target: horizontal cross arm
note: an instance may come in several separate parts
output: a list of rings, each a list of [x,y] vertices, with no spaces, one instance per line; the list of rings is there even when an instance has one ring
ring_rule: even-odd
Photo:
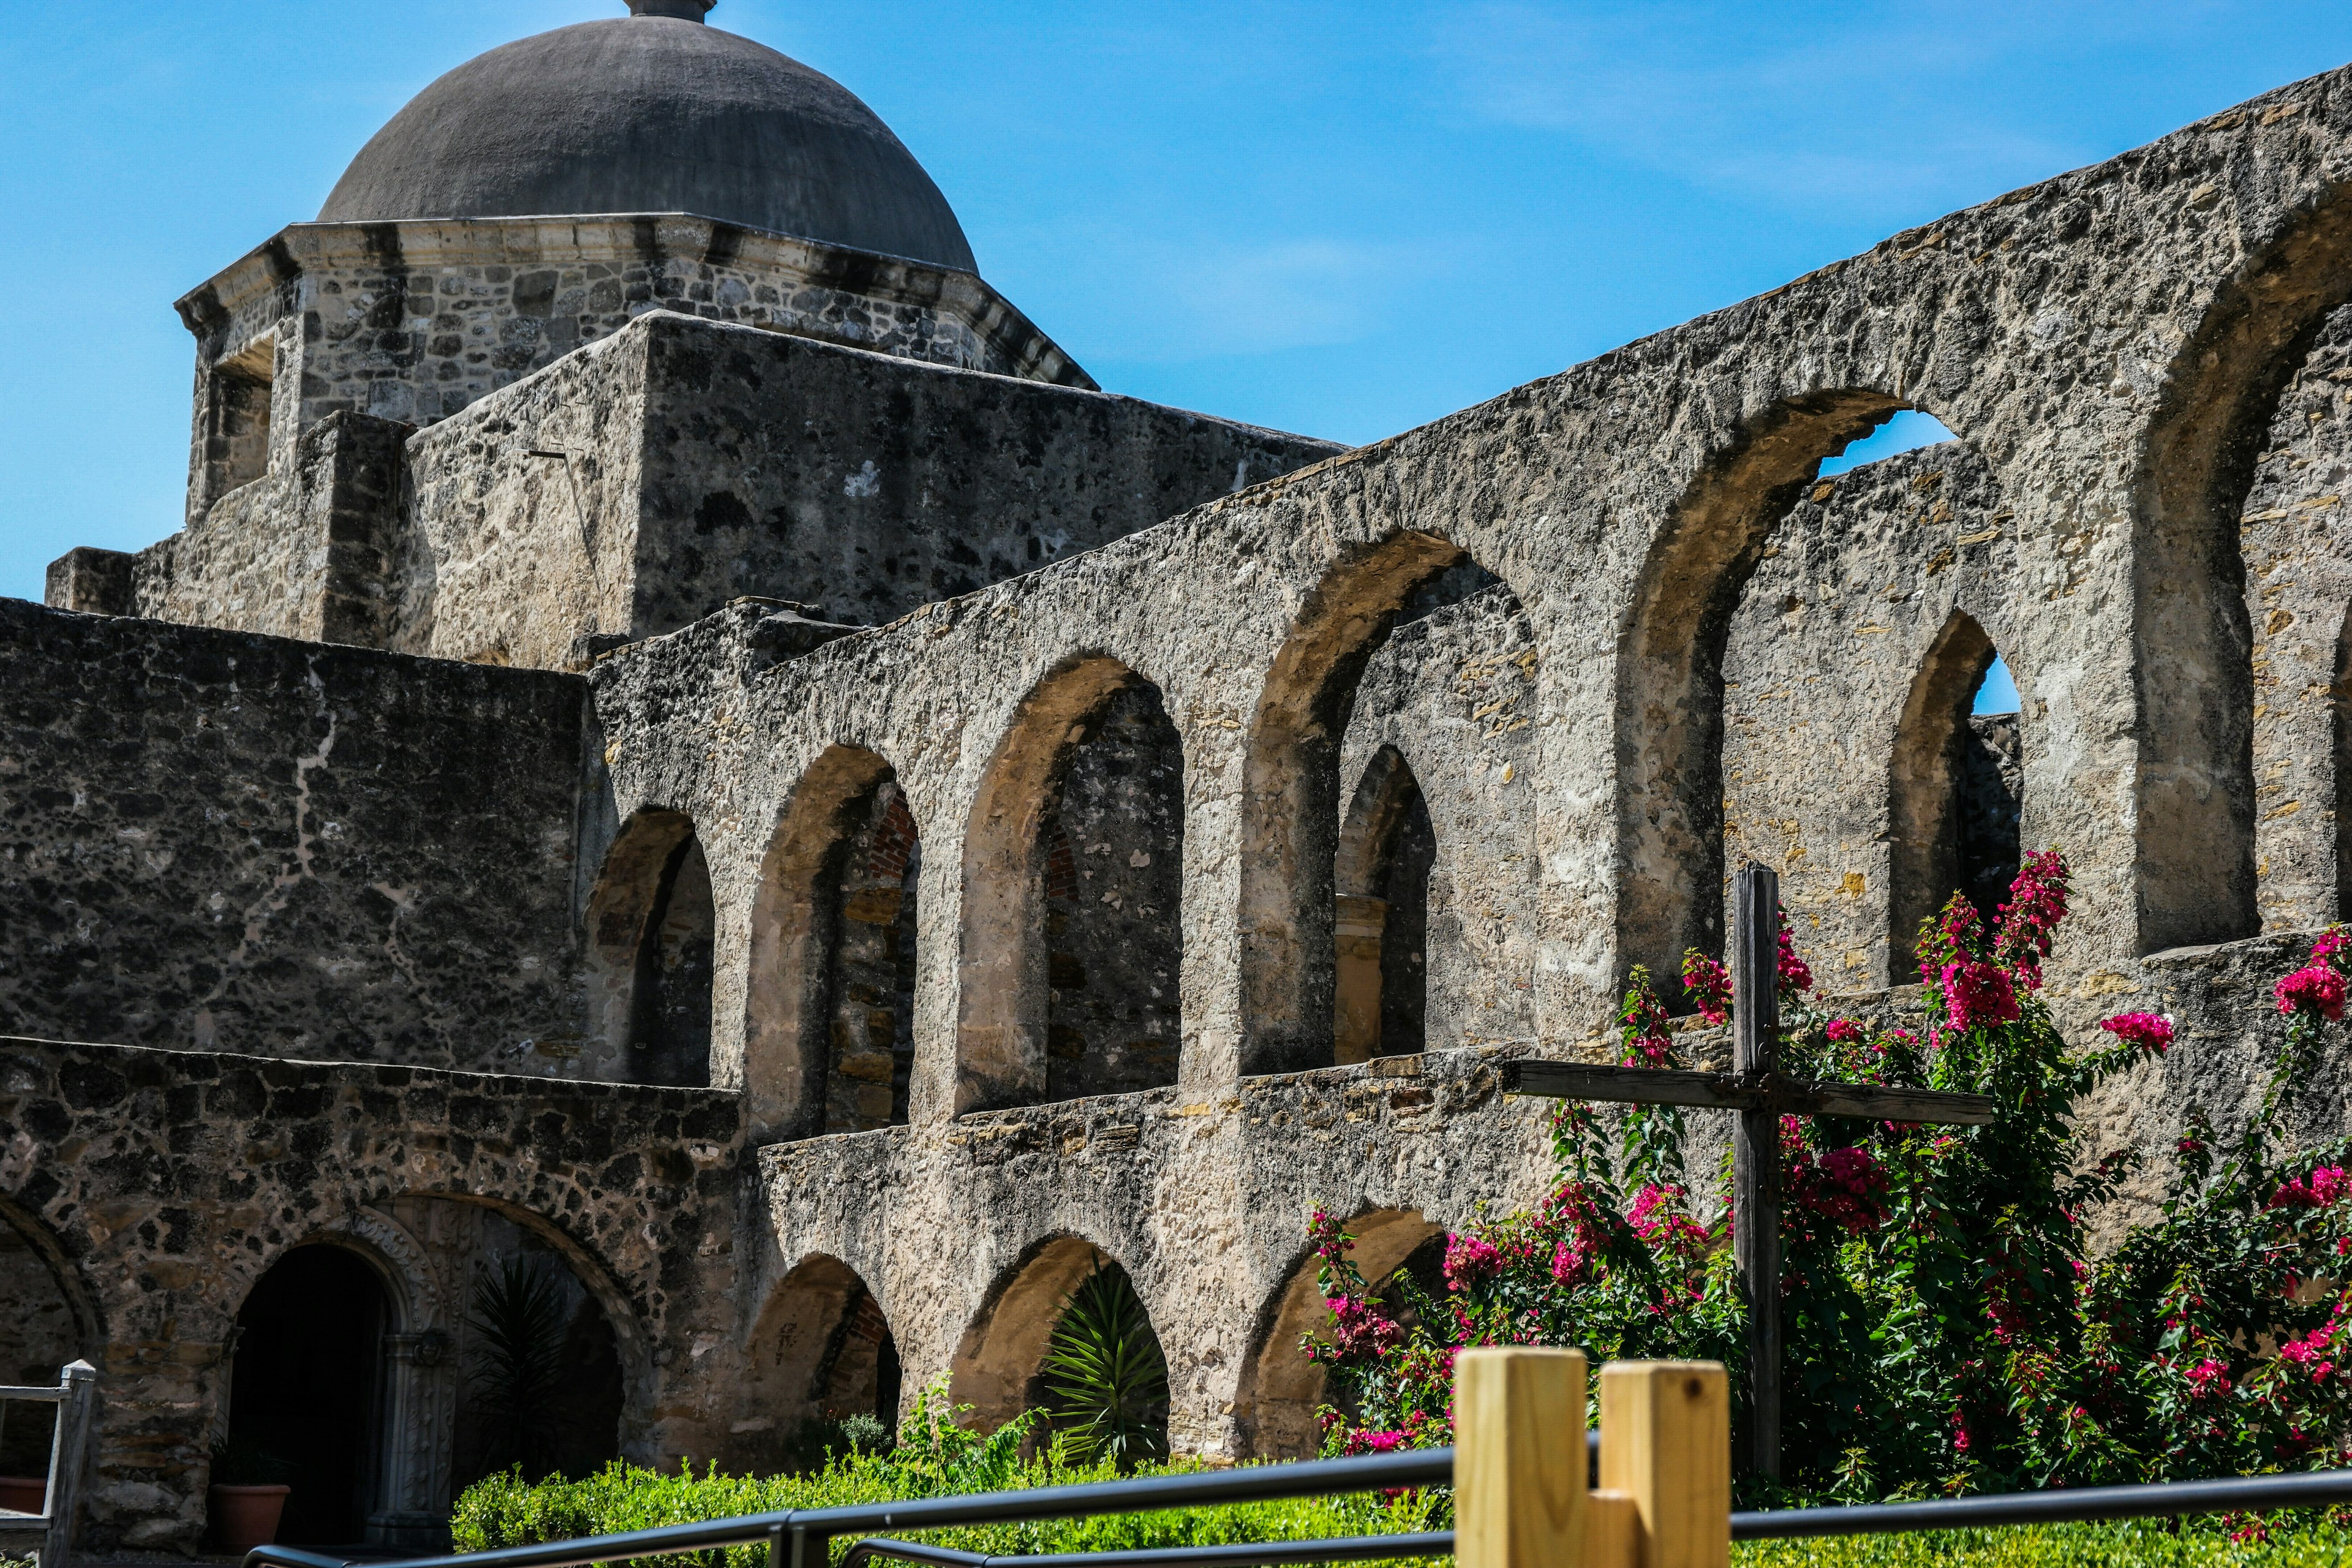
[[[1994,1121],[1995,1101],[1984,1096],[1912,1089],[1832,1082],[1807,1082],[1776,1078],[1751,1083],[1733,1075],[1654,1068],[1595,1066],[1522,1058],[1502,1065],[1503,1086],[1506,1091],[1563,1099],[1827,1116],[1939,1125],[1984,1125]]]

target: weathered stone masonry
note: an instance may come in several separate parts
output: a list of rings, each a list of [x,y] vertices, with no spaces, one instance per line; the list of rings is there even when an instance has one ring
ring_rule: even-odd
[[[1313,1443],[1307,1205],[1354,1216],[1368,1272],[1394,1268],[1439,1227],[1539,1192],[1548,1158],[1538,1108],[1498,1096],[1496,1064],[1515,1052],[1594,1056],[1628,971],[1718,943],[1726,865],[1750,855],[1780,869],[1801,949],[1857,1012],[1910,1009],[1909,934],[1977,854],[1963,827],[2011,809],[1969,777],[2008,778],[2025,845],[2065,847],[2079,894],[2049,991],[2070,1028],[2134,1005],[2174,1012],[2181,1042],[2095,1108],[2105,1145],[2163,1151],[2190,1107],[2241,1118],[2277,1032],[2263,994],[2304,930],[2345,910],[2342,478],[2352,457],[2340,312],[2352,299],[2352,73],[2330,73],[1359,452],[1102,396],[1033,356],[986,365],[914,330],[856,348],[673,312],[610,320],[551,262],[568,341],[490,278],[451,358],[456,402],[362,411],[356,384],[412,386],[412,337],[332,339],[340,369],[305,406],[276,373],[264,479],[205,500],[207,466],[252,462],[250,406],[206,426],[188,531],[131,563],[80,552],[58,566],[54,608],[0,616],[0,795],[13,888],[0,952],[12,1028],[127,1042],[8,1048],[6,1215],[110,1376],[95,1533],[141,1544],[194,1539],[225,1328],[262,1265],[306,1237],[391,1258],[443,1201],[482,1199],[564,1258],[614,1327],[631,1455],[772,1466],[804,1416],[901,1399],[938,1378],[991,1418],[1021,1407],[1062,1294],[1099,1258],[1128,1270],[1171,1357],[1176,1443],[1206,1455],[1294,1454]],[[650,1077],[641,1035],[664,930],[709,941],[707,1089],[581,1080]],[[1820,462],[1901,407],[1933,413],[1958,440],[1822,480]],[[1978,767],[1967,700],[1996,650],[2018,679],[2014,771]],[[427,1418],[382,1482],[386,1534],[413,1529],[453,1450]],[[2352,1126],[2352,1083],[2331,1059],[2293,1108],[2299,1138]],[[205,329],[202,364],[235,366],[259,316]],[[417,1244],[454,1282],[505,1240]],[[724,279],[672,270],[677,299],[725,314]],[[2105,1225],[2153,1198],[2159,1160]]]

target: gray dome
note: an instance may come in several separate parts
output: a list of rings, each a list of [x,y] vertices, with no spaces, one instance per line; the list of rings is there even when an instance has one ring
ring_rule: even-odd
[[[834,80],[756,42],[682,17],[645,15],[566,26],[498,47],[443,75],[411,100],[356,156],[320,210],[320,222],[678,212],[964,270],[977,270],[970,247],[947,201],[913,155],[863,102]]]

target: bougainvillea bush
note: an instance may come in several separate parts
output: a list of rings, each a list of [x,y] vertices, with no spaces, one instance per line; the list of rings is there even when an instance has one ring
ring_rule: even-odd
[[[2352,946],[2334,929],[2273,992],[2287,1038],[2257,1116],[2227,1148],[2195,1117],[2180,1142],[2168,1202],[2102,1261],[2087,1257],[2084,1215],[2129,1173],[2126,1156],[2091,1164],[2070,1111],[2103,1083],[2171,1044],[2170,1020],[2141,1012],[2105,1019],[2097,1047],[2070,1047],[2042,994],[2042,965],[2067,908],[2068,872],[2055,851],[2031,855],[1990,929],[1958,895],[1922,928],[1917,952],[1933,1009],[1923,1031],[1870,1027],[1823,1010],[1784,928],[1780,968],[1784,1069],[1794,1077],[1916,1085],[1992,1096],[1999,1110],[1991,1126],[1955,1129],[1791,1116],[1782,1121],[1784,1450],[1790,1491],[1841,1500],[2175,1479],[2352,1461],[2351,1185],[2344,1145],[2285,1153],[2277,1123],[2282,1089],[2305,1072],[2346,1007]],[[1449,1441],[1452,1360],[1465,1345],[1577,1344],[1594,1357],[1719,1359],[1740,1376],[1747,1311],[1729,1257],[1727,1172],[1703,1173],[1712,1203],[1695,1202],[1679,1110],[1637,1106],[1609,1125],[1591,1107],[1570,1104],[1552,1115],[1557,1178],[1537,1208],[1484,1220],[1448,1239],[1441,1290],[1363,1279],[1339,1223],[1320,1213],[1310,1223],[1333,1321],[1307,1347],[1329,1371],[1326,1450],[1343,1454]],[[1674,1034],[1649,975],[1637,969],[1620,1019],[1624,1063],[1679,1067]],[[1719,962],[1692,952],[1682,978],[1706,1022],[1728,1018],[1729,984]]]

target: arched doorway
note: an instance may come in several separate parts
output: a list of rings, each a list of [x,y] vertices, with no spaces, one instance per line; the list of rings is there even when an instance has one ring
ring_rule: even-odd
[[[1966,613],[1955,610],[1927,652],[1907,696],[1895,741],[1891,776],[1890,971],[1907,978],[1918,929],[1956,890],[1966,892],[1988,924],[1994,919],[2021,866],[2023,755],[2019,711],[1978,712],[1978,700],[1999,657],[1984,629]]]
[[[383,1340],[390,1322],[390,1300],[383,1278],[356,1253],[340,1246],[312,1244],[291,1250],[257,1281],[238,1313],[226,1436],[232,1457],[282,1475],[290,1489],[277,1540],[290,1545],[352,1545],[364,1541],[367,1519],[377,1506],[384,1399]]]
[[[1296,1264],[1261,1311],[1255,1345],[1236,1393],[1235,1415],[1245,1454],[1261,1459],[1312,1458],[1319,1449],[1321,1433],[1316,1413],[1325,1400],[1326,1370],[1300,1349],[1303,1337],[1324,1328],[1332,1321],[1318,1281],[1318,1259],[1308,1251]],[[1442,1262],[1446,1232],[1414,1210],[1381,1209],[1366,1212],[1347,1222],[1343,1229],[1355,1237],[1352,1259],[1366,1280],[1385,1283],[1405,1269],[1428,1283]]]
[[[886,1431],[895,1430],[903,1399],[903,1374],[896,1341],[880,1303],[860,1276],[840,1258],[813,1254],[792,1269],[776,1289],[754,1327],[730,1466],[760,1473],[772,1473],[817,1462],[827,1447],[840,1447],[858,1436],[857,1418],[869,1417]]]
[[[972,1405],[971,1420],[980,1430],[992,1430],[1027,1409],[1052,1410],[1058,1402],[1055,1388],[1067,1386],[1048,1376],[1047,1361],[1055,1338],[1082,1292],[1099,1291],[1141,1308],[1139,1331],[1160,1363],[1164,1390],[1165,1363],[1148,1310],[1123,1267],[1102,1249],[1080,1237],[1065,1236],[1037,1244],[1001,1279],[962,1337],[951,1365],[950,1393],[954,1403]],[[1158,1448],[1166,1451],[1167,1415],[1164,1403],[1155,1413]]]
[[[49,1237],[28,1218],[23,1229],[0,1207],[0,1383],[55,1386],[64,1365],[89,1352],[94,1333],[86,1301],[77,1302],[60,1270],[67,1268]],[[55,1405],[8,1401],[0,1405],[0,1475],[31,1479],[47,1474],[54,1431]]]
[[[1342,937],[1358,954],[1369,952],[1370,909],[1360,902],[1342,907],[1337,879],[1344,804],[1339,760],[1367,667],[1397,628],[1452,609],[1475,595],[1509,591],[1456,546],[1433,535],[1408,531],[1339,562],[1327,574],[1271,665],[1253,721],[1244,805],[1240,900],[1244,1073],[1279,1073],[1329,1065],[1340,1037],[1337,1010]]]
[[[614,841],[590,901],[588,927],[604,1035],[614,1045],[620,1072],[628,1081],[702,1088],[709,1079],[716,911],[707,861],[690,819],[675,811],[646,807],[631,817]]]
[[[1383,746],[1374,756],[1357,785],[1343,824],[1337,858],[1335,1059],[1342,1064],[1424,1049],[1430,880],[1439,855],[1434,826],[1414,773],[1393,746]]]
[[[1112,658],[1092,656],[1075,659],[1039,683],[1017,710],[975,799],[966,837],[955,1109],[959,1113],[1086,1095],[1132,1091],[1173,1084],[1178,1074],[1184,766],[1181,743],[1156,687]]]

